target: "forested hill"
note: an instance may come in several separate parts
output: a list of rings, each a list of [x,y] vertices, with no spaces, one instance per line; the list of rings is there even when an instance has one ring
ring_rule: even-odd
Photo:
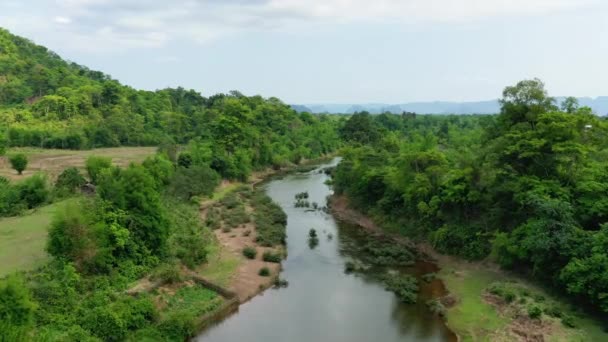
[[[253,167],[278,164],[316,156],[334,149],[338,141],[332,118],[298,113],[276,98],[248,97],[236,91],[204,98],[199,92],[182,88],[153,91],[137,90],[121,84],[104,73],[65,61],[53,52],[26,39],[14,35],[0,28],[0,134],[5,133],[9,146],[34,146],[46,148],[76,149],[133,145],[158,145],[165,142],[184,144],[195,138],[206,141],[212,149],[227,156],[212,156],[220,164],[241,164],[245,161]]]

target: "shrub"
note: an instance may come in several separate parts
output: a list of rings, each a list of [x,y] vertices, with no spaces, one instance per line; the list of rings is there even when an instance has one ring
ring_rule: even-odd
[[[88,330],[94,335],[99,338],[106,341],[118,341],[123,340],[127,333],[127,328],[126,324],[117,313],[108,306],[98,306],[86,311],[88,312],[81,318],[81,325]]]
[[[426,304],[429,309],[432,313],[437,315],[441,317],[444,317],[446,313],[446,309],[444,305],[437,299],[434,299],[427,301]]]
[[[562,317],[562,313],[561,309],[557,306],[555,304],[544,309],[544,313],[549,316],[553,317],[558,318]]]
[[[537,319],[541,317],[542,313],[542,311],[540,307],[536,305],[531,305],[533,306],[528,307],[527,311],[528,315],[531,319]]]
[[[416,278],[410,275],[403,274],[405,275],[388,275],[384,278],[384,282],[387,290],[389,290],[395,293],[397,297],[405,303],[416,303],[419,289],[418,288],[418,284]]]
[[[245,257],[249,259],[255,259],[255,258],[257,254],[257,250],[253,247],[247,246],[249,247],[245,247],[242,252]]]
[[[56,188],[61,189],[73,193],[79,190],[86,182],[85,178],[82,175],[78,169],[74,167],[71,167],[64,170],[58,177],[55,184]]]
[[[0,280],[0,322],[5,323],[7,327],[25,327],[30,326],[33,321],[36,304],[32,301],[30,293],[22,278],[16,276],[12,276],[7,279]],[[2,340],[2,331],[0,331],[0,340]]]
[[[179,154],[177,161],[177,165],[180,167],[185,168],[189,168],[191,167],[193,162],[193,158],[191,154],[187,152],[183,152]]]
[[[284,279],[280,279],[279,277],[276,277],[274,283],[274,287],[277,288],[284,288],[288,287],[289,283],[288,281]]]
[[[171,228],[171,234],[169,240],[169,245],[171,253],[183,263],[190,268],[194,268],[207,260],[209,235],[202,232],[207,232],[203,226],[199,216],[200,214],[198,206],[180,202],[165,195],[163,202],[169,217]]]
[[[285,244],[287,217],[283,210],[261,191],[257,191],[253,197],[251,203],[254,208],[254,218],[257,232],[256,241],[261,245],[267,247],[271,247],[278,244]]]
[[[50,192],[48,188],[47,180],[46,176],[41,174],[37,174],[22,181],[16,185],[19,200],[27,206],[27,208],[34,208],[46,202],[48,199]]]
[[[345,272],[347,273],[351,273],[355,271],[356,269],[356,265],[355,263],[351,261],[347,261],[345,264]]]
[[[16,215],[26,209],[26,205],[20,201],[18,192],[17,187],[13,186],[8,182],[0,182],[0,216],[9,216]]]
[[[316,230],[313,228],[312,227],[309,231],[309,237],[312,238],[316,238],[317,236]]]
[[[160,323],[159,328],[167,338],[167,340],[178,341],[183,341],[187,337],[192,336],[196,331],[196,327],[194,319],[191,314],[182,311],[178,311],[170,315]]]
[[[263,254],[263,261],[268,262],[276,263],[280,263],[282,259],[282,255],[279,253],[274,253],[270,251],[265,251]]]
[[[169,184],[175,171],[173,163],[161,155],[156,155],[152,157],[147,157],[142,164],[148,172],[154,179],[157,184],[158,190],[165,186]]]
[[[47,240],[47,250],[51,255],[73,261],[78,265],[88,264],[95,255],[97,248],[97,243],[95,235],[91,228],[94,225],[92,219],[87,212],[87,208],[80,203],[69,203],[64,207],[57,211],[54,216],[49,231],[49,236]]]
[[[178,263],[167,263],[158,267],[153,273],[151,278],[154,280],[159,280],[165,283],[173,284],[182,281],[182,277],[180,271]]]
[[[219,175],[213,170],[207,166],[193,166],[189,168],[185,168],[181,167],[177,169],[171,181],[169,191],[174,196],[184,200],[187,200],[194,196],[203,195],[207,196],[213,193],[214,189],[219,183]]]
[[[421,276],[422,280],[428,283],[429,283],[435,279],[436,277],[436,273],[427,273]]]
[[[249,223],[251,219],[249,214],[246,211],[244,205],[240,205],[229,210],[225,210],[222,215],[226,224],[231,227],[237,227],[243,224]]]
[[[99,176],[101,175],[102,171],[111,167],[112,163],[110,158],[97,156],[91,156],[87,158],[85,163],[85,167],[92,183],[97,184]]]
[[[270,276],[270,269],[267,267],[263,267],[259,270],[258,274],[261,276],[266,277]]]
[[[25,169],[26,169],[28,162],[27,156],[26,155],[22,153],[18,153],[13,155],[9,157],[9,161],[13,169],[17,171],[20,176]]]
[[[570,328],[575,328],[578,326],[575,321],[573,317],[570,315],[563,315],[561,319],[562,324],[567,327]]]

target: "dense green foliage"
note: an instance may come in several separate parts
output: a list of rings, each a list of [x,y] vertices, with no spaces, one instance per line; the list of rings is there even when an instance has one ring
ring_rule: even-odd
[[[416,238],[429,239],[440,251],[478,260],[492,254],[502,266],[526,272],[604,311],[608,312],[608,177],[608,123],[570,99],[562,105],[565,111],[560,111],[539,80],[528,80],[506,88],[501,101],[503,111],[497,116],[403,116],[384,114],[372,117],[364,113],[354,115],[344,127],[359,127],[362,131],[342,129],[342,136],[353,143],[343,153],[344,158],[334,173],[334,186],[337,191],[348,194],[353,203],[373,216],[389,229]]]
[[[167,143],[188,144],[192,139],[197,139],[197,150],[180,156],[180,167],[188,166],[204,158],[211,167],[223,176],[229,178],[244,179],[251,170],[271,166],[279,167],[291,163],[299,163],[301,159],[315,157],[335,150],[339,142],[335,120],[327,116],[314,116],[307,113],[299,114],[276,98],[265,99],[260,96],[247,97],[237,91],[205,97],[195,91],[181,88],[153,91],[139,91],[123,85],[104,74],[73,63],[68,63],[47,49],[0,29],[0,73],[5,80],[0,81],[0,136],[6,135],[8,146],[33,146],[47,148],[78,149],[96,147],[162,145]]]
[[[48,341],[118,341],[165,340],[182,341],[194,333],[196,318],[217,308],[223,299],[215,293],[198,286],[182,286],[172,297],[152,298],[153,294],[128,295],[125,290],[146,275],[178,283],[184,267],[194,268],[206,262],[211,231],[199,220],[198,196],[210,196],[222,178],[247,180],[252,171],[270,167],[279,168],[332,152],[341,144],[337,129],[342,121],[334,117],[299,114],[276,98],[248,97],[236,91],[207,98],[194,91],[180,88],[155,91],[139,91],[123,85],[106,75],[63,60],[45,48],[0,29],[0,156],[5,153],[7,147],[30,146],[45,148],[78,149],[99,147],[156,145],[160,154],[146,159],[142,164],[118,168],[107,158],[94,156],[85,160],[86,177],[76,168],[65,169],[57,178],[52,189],[45,176],[35,175],[16,183],[0,177],[0,216],[15,215],[61,197],[76,195],[84,188],[92,196],[81,196],[55,215],[49,231],[47,250],[53,257],[52,262],[31,273],[16,287],[14,279],[0,280],[0,339]],[[255,207],[259,242],[267,246],[284,243],[286,218],[282,210],[261,192],[254,192],[249,188],[222,199],[216,221],[227,230],[252,221],[245,205]],[[27,158],[15,158],[15,169],[21,172],[27,164]],[[16,321],[17,309],[25,318]]]
[[[47,202],[50,196],[50,191],[47,179],[43,174],[37,174],[18,182],[13,183],[4,178],[0,177],[0,216],[10,216],[17,215],[25,211],[39,206]]]

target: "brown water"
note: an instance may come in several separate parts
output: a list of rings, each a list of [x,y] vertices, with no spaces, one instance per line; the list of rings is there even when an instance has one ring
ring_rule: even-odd
[[[329,177],[317,170],[337,163],[337,159],[330,163],[322,165],[316,170],[301,174],[293,174],[271,181],[264,185],[269,195],[288,214],[287,239],[288,258],[283,262],[282,278],[289,281],[288,288],[272,289],[240,306],[239,311],[199,335],[195,341],[223,342],[236,341],[258,342],[280,341],[299,342],[320,341],[343,342],[442,341],[452,341],[453,336],[440,319],[430,313],[424,303],[430,296],[442,294],[444,290],[441,281],[422,286],[419,304],[409,305],[401,303],[394,294],[385,290],[376,273],[386,270],[373,269],[365,274],[345,274],[344,269],[345,262],[359,259],[356,246],[364,241],[366,237],[357,227],[338,222],[329,214],[322,211],[309,211],[294,207],[294,195],[307,190],[311,200],[323,205],[331,191],[324,183]],[[419,262],[407,271],[416,274],[426,273],[436,269],[433,264]],[[319,244],[312,250],[308,243],[308,231],[314,227],[319,235]]]

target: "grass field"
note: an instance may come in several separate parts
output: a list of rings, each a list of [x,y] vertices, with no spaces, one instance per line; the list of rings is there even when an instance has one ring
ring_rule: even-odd
[[[68,150],[26,148],[12,148],[7,151],[7,156],[16,153],[23,153],[27,155],[29,160],[28,166],[21,176],[11,168],[7,158],[0,158],[0,175],[14,180],[22,179],[38,172],[43,172],[49,175],[53,179],[66,168],[73,167],[84,168],[86,158],[92,155],[101,156],[112,158],[113,163],[120,166],[126,166],[132,162],[142,162],[147,156],[152,155],[157,151],[156,147],[121,147],[117,148],[108,148],[88,150],[80,150],[78,151]]]
[[[513,340],[513,335],[509,335],[510,325],[516,318],[507,310],[500,312],[493,306],[484,300],[483,294],[493,283],[501,282],[527,289],[531,296],[540,295],[543,299],[542,304],[553,303],[561,308],[563,312],[575,318],[577,329],[566,328],[561,324],[560,320],[543,315],[542,319],[552,323],[549,332],[545,337],[549,341],[608,341],[608,333],[603,330],[600,322],[579,311],[572,305],[565,302],[561,299],[551,295],[542,288],[513,275],[507,274],[499,270],[493,270],[482,265],[451,259],[442,261],[442,268],[439,275],[444,282],[449,292],[457,298],[457,304],[447,311],[447,323],[460,337],[462,341],[508,341]]]
[[[12,272],[30,270],[44,263],[48,258],[45,247],[48,229],[49,225],[56,210],[66,204],[66,200],[54,204],[39,208],[23,216],[4,218],[0,218],[0,277]]]

